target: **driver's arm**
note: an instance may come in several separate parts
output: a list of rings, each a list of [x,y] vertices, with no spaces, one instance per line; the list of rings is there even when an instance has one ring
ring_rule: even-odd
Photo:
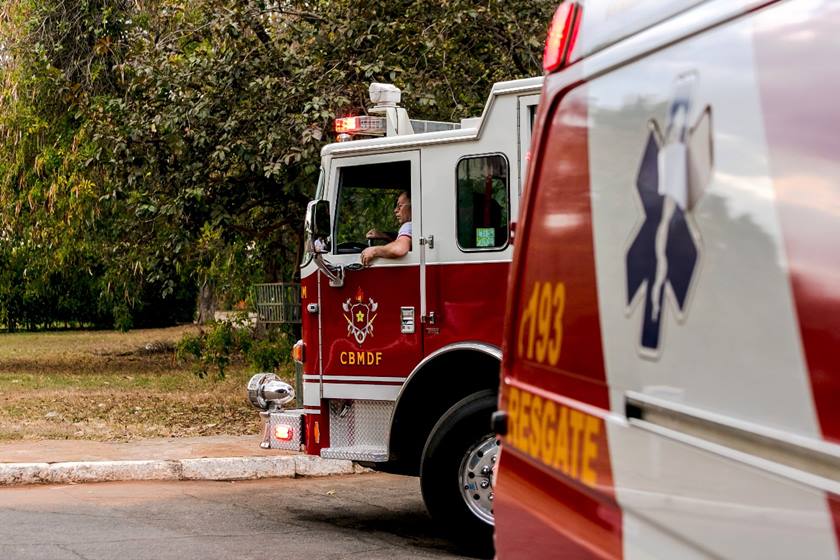
[[[372,229],[367,232],[366,237],[369,240],[380,240],[393,241],[396,237],[396,233],[392,232],[383,232],[377,229]]]
[[[411,245],[411,237],[406,235],[402,235],[395,240],[385,245],[369,247],[363,250],[360,257],[361,263],[365,266],[369,266],[374,258],[399,258],[404,256],[410,251]]]

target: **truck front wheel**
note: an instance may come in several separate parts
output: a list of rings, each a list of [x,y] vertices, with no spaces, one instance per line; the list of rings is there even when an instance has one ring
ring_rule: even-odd
[[[451,407],[434,426],[424,448],[420,472],[422,494],[430,514],[458,540],[476,552],[492,551],[493,517],[493,483],[499,449],[498,442],[490,427],[491,417],[497,406],[496,392],[486,390],[468,396]]]

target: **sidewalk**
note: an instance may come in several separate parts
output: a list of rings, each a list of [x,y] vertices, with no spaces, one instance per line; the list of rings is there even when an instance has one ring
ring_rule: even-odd
[[[239,480],[274,477],[321,476],[358,473],[366,470],[348,461],[328,460],[287,451],[260,449],[258,435],[245,436],[221,436],[155,439],[121,443],[74,440],[44,441],[19,441],[0,443],[0,486],[47,483],[73,483],[134,480]]]

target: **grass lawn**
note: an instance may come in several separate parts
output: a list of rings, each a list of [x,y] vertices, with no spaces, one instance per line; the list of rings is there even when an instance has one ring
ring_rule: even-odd
[[[252,372],[245,364],[236,363],[227,369],[225,379],[200,379],[191,372],[188,365],[176,363],[173,347],[185,332],[196,331],[194,325],[163,329],[137,330],[126,333],[103,331],[80,331],[0,334],[0,440],[21,439],[64,439],[125,440],[154,437],[235,434],[259,434],[261,429],[258,413],[246,402],[245,385]],[[282,372],[286,378],[291,377],[291,370]]]

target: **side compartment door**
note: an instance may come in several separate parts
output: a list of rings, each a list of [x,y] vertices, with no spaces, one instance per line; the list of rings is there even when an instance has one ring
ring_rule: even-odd
[[[333,229],[331,249],[326,258],[332,265],[345,267],[344,286],[332,287],[326,277],[321,278],[319,296],[322,325],[322,367],[323,397],[372,400],[395,400],[400,387],[420,358],[422,345],[419,329],[419,246],[415,237],[410,252],[400,259],[376,259],[369,268],[360,268],[360,252],[370,244],[365,235],[372,228],[395,235],[399,228],[394,209],[400,193],[407,192],[415,202],[412,209],[417,218],[420,212],[419,152],[409,151],[394,154],[334,158],[329,170],[328,197],[331,203]]]

